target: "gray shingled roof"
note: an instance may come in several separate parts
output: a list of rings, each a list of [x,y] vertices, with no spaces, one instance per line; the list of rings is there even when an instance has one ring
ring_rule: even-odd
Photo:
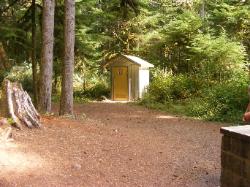
[[[132,62],[137,64],[141,67],[144,68],[154,67],[154,65],[138,57],[130,55],[120,55],[123,56]]]

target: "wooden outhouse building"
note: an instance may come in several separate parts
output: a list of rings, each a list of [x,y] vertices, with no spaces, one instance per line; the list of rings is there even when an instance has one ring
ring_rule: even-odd
[[[112,100],[119,101],[132,101],[142,97],[143,94],[146,90],[146,88],[149,84],[149,68],[154,67],[154,65],[149,63],[146,61],[138,57],[129,55],[116,55],[116,56],[105,63],[104,67],[110,70],[111,72],[111,94]]]

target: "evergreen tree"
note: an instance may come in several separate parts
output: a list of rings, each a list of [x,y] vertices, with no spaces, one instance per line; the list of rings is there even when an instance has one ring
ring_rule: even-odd
[[[73,112],[73,83],[74,61],[74,56],[75,34],[75,1],[73,0],[65,0],[65,10],[64,31],[64,57],[63,72],[62,77],[61,96],[60,115],[71,114],[72,116]]]
[[[53,57],[54,31],[54,13],[55,1],[53,0],[43,0],[43,9],[42,40],[42,49],[41,60],[40,81],[40,89],[39,106],[39,110],[43,112],[51,112],[51,100],[52,86],[53,64]]]

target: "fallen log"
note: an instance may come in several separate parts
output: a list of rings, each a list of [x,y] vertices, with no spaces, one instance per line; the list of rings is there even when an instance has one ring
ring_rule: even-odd
[[[2,109],[3,107],[2,115],[7,118],[11,118],[12,119],[14,124],[18,129],[22,129],[22,126],[26,126],[30,128],[37,128],[41,127],[40,116],[34,106],[30,97],[26,91],[24,91],[21,84],[16,82],[13,83],[8,80],[4,80],[3,84],[2,95]]]

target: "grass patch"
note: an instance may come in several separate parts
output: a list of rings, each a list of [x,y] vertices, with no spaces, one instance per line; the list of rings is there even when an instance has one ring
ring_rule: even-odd
[[[136,103],[139,105],[144,106],[150,109],[154,109],[157,110],[162,111],[176,115],[187,116],[191,116],[189,112],[188,111],[188,103],[184,101],[180,102],[181,101],[175,102],[162,103],[156,102],[150,102],[140,101]]]
[[[244,112],[244,109],[240,110],[236,110],[236,109],[229,110],[223,113],[222,114],[220,110],[209,108],[210,106],[207,102],[200,98],[194,98],[196,99],[191,99],[175,101],[164,103],[160,103],[149,101],[147,101],[143,100],[137,103],[138,104],[144,106],[148,108],[157,110],[169,113],[175,115],[185,116],[203,120],[208,121],[225,122],[240,125],[238,124],[243,124],[242,120],[242,116]]]

